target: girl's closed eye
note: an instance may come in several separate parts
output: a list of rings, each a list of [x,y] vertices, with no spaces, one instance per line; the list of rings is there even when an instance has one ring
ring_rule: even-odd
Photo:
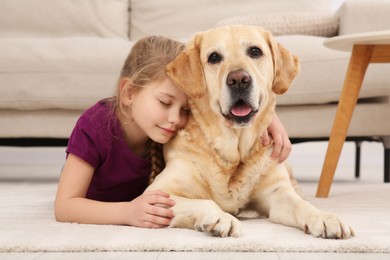
[[[160,104],[162,104],[164,106],[169,107],[172,103],[172,102],[167,100],[161,99],[159,99]]]

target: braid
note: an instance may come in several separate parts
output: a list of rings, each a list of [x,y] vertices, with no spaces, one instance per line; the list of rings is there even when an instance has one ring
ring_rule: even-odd
[[[151,173],[149,179],[149,184],[151,184],[154,180],[157,175],[162,172],[162,171],[165,167],[165,163],[163,155],[163,145],[156,142],[152,142],[149,154],[150,154],[151,162]]]

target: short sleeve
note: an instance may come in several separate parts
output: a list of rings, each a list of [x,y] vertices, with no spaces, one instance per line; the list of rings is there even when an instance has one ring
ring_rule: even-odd
[[[92,122],[83,116],[78,120],[69,139],[68,144],[66,151],[68,154],[70,153],[80,158],[90,164],[94,168],[96,169],[100,163],[101,160],[98,148],[98,142],[99,142],[97,129]]]

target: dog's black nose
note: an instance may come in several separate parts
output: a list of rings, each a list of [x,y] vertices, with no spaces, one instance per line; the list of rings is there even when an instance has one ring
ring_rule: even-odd
[[[227,85],[232,88],[248,88],[251,84],[251,78],[249,74],[244,70],[237,70],[229,73],[226,81]]]

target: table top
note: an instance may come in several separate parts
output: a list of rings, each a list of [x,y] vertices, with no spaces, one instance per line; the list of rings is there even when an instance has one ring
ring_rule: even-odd
[[[378,31],[361,33],[344,35],[332,37],[324,41],[324,45],[329,48],[337,50],[346,51],[351,51],[353,46],[359,44],[390,44],[390,30],[385,30],[383,31]]]

